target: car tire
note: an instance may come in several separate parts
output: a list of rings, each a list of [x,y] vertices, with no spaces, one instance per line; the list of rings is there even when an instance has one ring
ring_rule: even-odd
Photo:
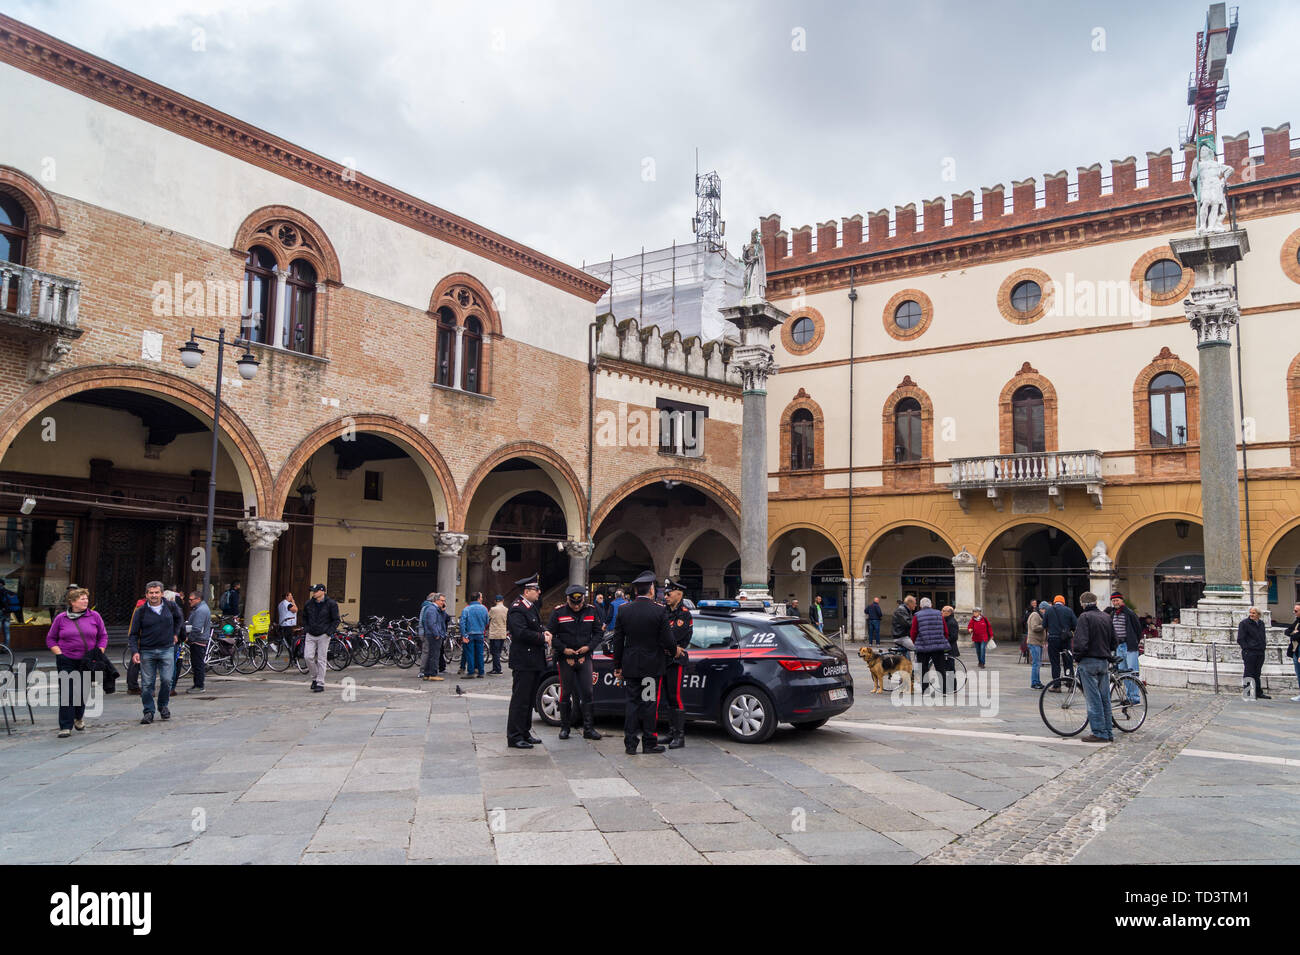
[[[817,729],[824,725],[828,722],[829,717],[815,720],[802,722],[796,722],[792,724],[795,729],[807,731]]]
[[[730,691],[725,697],[721,707],[720,720],[726,732],[734,741],[742,743],[764,743],[776,732],[778,720],[774,705],[769,695],[761,689],[752,685],[742,685]]]
[[[539,686],[534,703],[534,709],[541,721],[550,726],[557,726],[561,725],[559,710],[560,683],[558,674],[551,674],[543,678]]]

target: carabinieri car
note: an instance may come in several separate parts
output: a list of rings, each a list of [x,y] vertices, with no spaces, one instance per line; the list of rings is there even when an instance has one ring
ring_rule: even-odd
[[[719,722],[731,738],[742,743],[763,743],[773,735],[779,723],[788,723],[801,730],[814,730],[853,705],[853,683],[845,653],[836,643],[799,618],[770,615],[757,604],[742,607],[738,601],[703,601],[693,612],[693,635],[682,680],[682,700],[688,719]],[[623,717],[625,710],[624,688],[613,679],[612,632],[593,655],[594,707],[596,717]],[[559,725],[559,685],[554,662],[549,662],[535,701],[536,712],[548,725]]]

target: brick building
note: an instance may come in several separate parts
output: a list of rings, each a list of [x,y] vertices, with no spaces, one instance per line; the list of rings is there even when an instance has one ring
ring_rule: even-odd
[[[856,630],[868,597],[880,596],[887,616],[904,592],[927,594],[964,612],[981,603],[1001,636],[1017,630],[1028,600],[1120,587],[1143,613],[1174,614],[1200,597],[1203,569],[1198,449],[1197,342],[1181,307],[1193,277],[1175,262],[1168,241],[1195,231],[1194,205],[1186,175],[1192,156],[1165,150],[1113,161],[1106,176],[1098,163],[1016,182],[923,202],[786,231],[775,214],[763,221],[770,299],[790,313],[775,355],[782,372],[769,382],[770,554],[777,592],[853,603]],[[1224,138],[1225,161],[1237,170],[1228,187],[1239,225],[1250,233],[1251,252],[1240,265],[1241,341],[1251,513],[1243,538],[1242,579],[1252,559],[1255,579],[1269,582],[1268,605],[1285,621],[1300,591],[1300,337],[1294,331],[1300,294],[1300,144],[1283,124],[1252,145],[1246,134]]]
[[[227,349],[219,433],[214,590],[241,579],[248,613],[323,580],[347,617],[414,612],[427,591],[509,593],[513,579],[539,569],[552,595],[570,579],[624,583],[628,566],[691,576],[702,591],[720,591],[737,552],[739,396],[725,346],[592,319],[604,284],[586,273],[14,21],[0,16],[0,122],[10,131],[0,154],[0,576],[19,591],[33,640],[70,582],[87,586],[111,626],[122,626],[148,578],[188,588],[198,585],[216,371],[214,346],[191,371],[177,353],[190,335],[243,334],[260,365],[249,381],[232,368],[244,348]]]

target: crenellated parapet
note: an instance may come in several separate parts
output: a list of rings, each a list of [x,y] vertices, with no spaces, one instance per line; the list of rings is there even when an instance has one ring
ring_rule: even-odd
[[[704,341],[697,336],[684,337],[680,331],[674,330],[662,333],[656,324],[640,327],[635,318],[617,322],[613,315],[608,313],[596,319],[596,347],[599,358],[615,359],[669,372],[723,383],[730,382],[734,376],[729,374],[730,345],[722,340]]]
[[[981,187],[978,199],[972,191],[921,201],[878,211],[860,214],[784,231],[779,214],[761,217],[760,236],[766,253],[768,273],[863,256],[906,250],[952,239],[978,239],[982,235],[1014,229],[1050,228],[1090,215],[1123,214],[1126,208],[1141,206],[1140,223],[1148,221],[1154,201],[1164,201],[1163,205],[1193,204],[1187,175],[1194,155],[1190,146],[1175,157],[1172,149],[1146,153],[1145,170],[1134,155],[1111,160],[1107,176],[1101,163],[1078,166],[1072,177],[1066,170],[1045,173],[1041,183],[1034,177],[1011,182],[1009,193],[1004,183]],[[1228,185],[1230,194],[1244,193],[1268,180],[1300,174],[1300,141],[1292,141],[1289,123],[1275,128],[1264,127],[1262,145],[1252,149],[1248,132],[1222,138],[1224,161],[1236,170]],[[774,291],[782,291],[778,280]]]

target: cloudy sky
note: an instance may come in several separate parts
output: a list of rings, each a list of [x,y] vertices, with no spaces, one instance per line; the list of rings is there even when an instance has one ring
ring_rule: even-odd
[[[477,2],[166,0],[0,0],[4,12],[124,67],[378,178],[573,264],[690,240],[695,161],[722,174],[724,215],[733,252],[762,214],[779,211],[787,228],[934,197],[1067,168],[1177,146],[1196,31],[1204,22],[1206,0],[1174,2],[761,2]],[[1300,79],[1300,4],[1242,2],[1241,27],[1230,64],[1231,96],[1219,126],[1228,135],[1294,120]]]

